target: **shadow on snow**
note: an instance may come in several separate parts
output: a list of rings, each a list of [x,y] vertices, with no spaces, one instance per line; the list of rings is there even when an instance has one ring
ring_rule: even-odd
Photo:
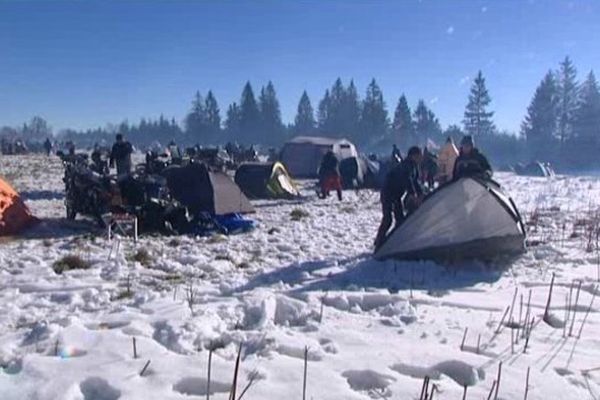
[[[291,264],[285,267],[257,275],[244,285],[238,288],[237,293],[281,283],[289,286],[291,292],[329,291],[342,290],[358,291],[364,289],[386,289],[392,293],[410,289],[436,292],[468,288],[480,283],[493,283],[499,280],[503,273],[511,264],[508,259],[489,264],[474,261],[447,265],[443,265],[430,261],[376,261],[368,254],[362,254],[358,256],[342,260],[333,260],[311,261]]]

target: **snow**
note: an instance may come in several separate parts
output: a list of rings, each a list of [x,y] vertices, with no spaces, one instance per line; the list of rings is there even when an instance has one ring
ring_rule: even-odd
[[[119,399],[190,399],[206,397],[208,349],[214,348],[210,385],[211,399],[228,399],[239,344],[243,342],[238,393],[253,379],[244,399],[301,398],[305,352],[308,347],[307,399],[418,399],[425,375],[436,383],[439,399],[460,399],[466,385],[469,398],[486,398],[502,361],[500,399],[524,398],[526,370],[530,368],[529,398],[591,399],[600,395],[600,353],[600,302],[591,303],[598,293],[599,252],[589,251],[587,228],[600,200],[600,178],[593,176],[522,177],[502,172],[496,176],[513,198],[529,225],[531,248],[517,260],[500,260],[491,266],[475,262],[444,266],[429,262],[373,261],[371,247],[380,217],[378,194],[345,192],[343,201],[317,199],[307,183],[303,183],[304,201],[256,201],[258,229],[245,235],[204,237],[142,237],[137,245],[124,238],[118,252],[88,220],[69,222],[63,219],[62,167],[57,159],[38,156],[1,156],[0,171],[17,187],[42,223],[23,237],[0,240],[0,399],[114,400]],[[51,264],[67,255],[77,255],[90,263],[91,268],[55,274]],[[530,316],[534,321],[529,342],[525,337],[525,316],[531,291]],[[146,249],[150,257],[146,266],[131,259],[138,249]],[[555,278],[551,307],[544,322],[545,308],[552,274]],[[500,320],[516,294],[515,306],[502,325]],[[295,221],[290,214],[298,208],[308,215]],[[570,292],[574,311],[567,312],[566,301]],[[578,302],[574,307],[578,282],[582,282]],[[136,341],[137,359],[133,355],[133,337]],[[150,364],[141,377],[140,372],[150,359]]]

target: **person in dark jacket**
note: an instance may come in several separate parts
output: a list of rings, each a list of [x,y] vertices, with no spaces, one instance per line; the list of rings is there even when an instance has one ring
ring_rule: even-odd
[[[44,147],[47,156],[51,156],[50,155],[52,151],[52,144],[49,138],[47,138],[44,143]]]
[[[321,189],[320,197],[323,198],[328,197],[331,190],[336,190],[340,202],[342,199],[342,190],[341,179],[339,171],[339,160],[332,150],[329,150],[322,158],[318,173],[320,189]]]
[[[396,162],[400,163],[402,160],[401,152],[400,151],[396,144],[393,144],[392,154],[391,157],[394,162]]]
[[[463,177],[480,177],[486,179],[490,179],[493,173],[492,168],[487,159],[478,149],[474,147],[474,142],[472,136],[466,135],[461,141],[460,151],[454,165],[453,179],[457,180]]]
[[[423,175],[423,181],[426,182],[429,189],[433,189],[435,182],[435,176],[437,175],[438,167],[437,156],[431,152],[430,152],[426,146],[423,151],[422,171]]]
[[[133,151],[132,145],[127,141],[125,141],[122,134],[116,134],[116,141],[113,146],[110,156],[110,166],[114,167],[116,163],[117,175],[130,175],[132,166],[131,155]]]
[[[93,150],[91,154],[91,161],[90,169],[95,172],[101,175],[109,175],[109,170],[108,165],[106,161],[102,156],[102,152],[99,146],[95,145]]]
[[[405,209],[410,213],[419,206],[422,201],[423,195],[423,191],[419,177],[419,166],[422,161],[422,154],[420,148],[415,146],[410,149],[407,156],[402,162],[391,169],[387,175],[381,192],[382,218],[375,241],[375,247],[378,248],[383,243],[394,218],[397,227],[405,218]]]

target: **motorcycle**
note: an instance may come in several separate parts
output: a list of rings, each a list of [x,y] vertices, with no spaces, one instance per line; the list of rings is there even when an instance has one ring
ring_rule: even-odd
[[[102,216],[110,211],[113,199],[115,195],[115,186],[113,181],[107,176],[102,175],[95,172],[90,169],[86,155],[61,155],[65,171],[63,179],[65,186],[65,199],[66,217],[70,220],[74,220],[78,214],[87,215],[93,217],[102,227],[104,224]]]

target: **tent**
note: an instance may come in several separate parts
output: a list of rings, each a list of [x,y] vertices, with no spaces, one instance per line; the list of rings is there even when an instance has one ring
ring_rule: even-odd
[[[236,171],[234,180],[246,196],[253,198],[291,198],[298,197],[300,194],[295,184],[290,177],[284,165],[280,162],[270,163],[249,162],[241,165]]]
[[[223,215],[237,213],[246,213],[255,212],[253,207],[237,185],[225,173],[210,171],[204,164],[192,163],[185,166],[170,166],[161,173],[167,180],[167,185],[172,196],[188,208],[193,213],[207,212],[214,215]]]
[[[343,189],[356,188],[361,188],[365,186],[365,178],[368,171],[367,165],[365,161],[362,157],[349,157],[341,160],[339,164],[339,168]]]
[[[496,183],[472,178],[463,178],[444,185],[430,195],[416,211],[391,233],[375,254],[376,259],[396,258],[405,259],[428,259],[449,260],[472,259],[488,259],[498,255],[512,255],[522,253],[525,249],[525,229],[517,209],[513,202]]]
[[[452,180],[453,176],[454,165],[457,158],[458,158],[459,152],[453,141],[449,138],[438,154],[438,173],[436,179],[440,182],[446,182]]]
[[[11,235],[17,234],[35,222],[36,220],[32,215],[17,192],[4,180],[0,177],[0,236]]]
[[[519,175],[525,176],[540,177],[549,177],[554,176],[554,172],[550,165],[536,161],[525,165],[519,164],[515,165],[515,172]]]
[[[285,143],[282,149],[280,160],[287,166],[288,170],[293,177],[300,178],[313,178],[317,176],[317,171],[323,156],[327,151],[332,150],[340,160],[351,157],[357,157],[358,155],[356,148],[351,142],[345,139],[341,139],[320,137],[298,136]]]

